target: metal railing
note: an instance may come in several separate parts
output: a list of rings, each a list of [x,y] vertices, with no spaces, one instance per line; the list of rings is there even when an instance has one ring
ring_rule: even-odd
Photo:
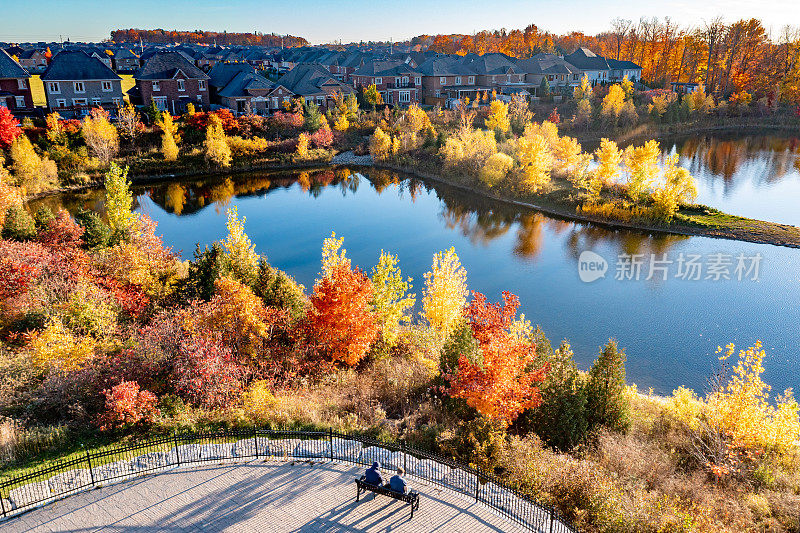
[[[14,475],[0,473],[0,507],[4,519],[47,502],[91,488],[145,474],[177,467],[207,463],[223,463],[261,458],[277,460],[314,459],[321,461],[338,461],[367,466],[378,460],[388,470],[402,466],[409,477],[437,485],[462,494],[469,501],[479,502],[527,530],[550,533],[571,533],[577,531],[550,506],[537,502],[513,489],[491,474],[437,454],[408,446],[404,441],[388,443],[362,436],[331,431],[308,431],[273,429],[231,429],[213,432],[178,433],[95,450],[86,450],[68,459],[55,461],[46,466],[34,467]]]

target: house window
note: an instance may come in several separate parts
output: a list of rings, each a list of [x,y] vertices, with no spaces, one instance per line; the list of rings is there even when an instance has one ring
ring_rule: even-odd
[[[323,96],[317,96],[317,103],[321,105],[324,104],[325,100],[325,97]]]
[[[86,98],[76,98],[72,100],[73,104],[73,106],[87,106],[88,102]]]
[[[416,85],[420,85],[421,83],[421,77],[416,77],[414,78],[414,82]]]
[[[447,78],[445,77],[440,77],[440,85],[446,85],[447,81]]]
[[[579,79],[579,74],[574,74],[573,76],[573,80],[579,80],[580,78]]]
[[[403,86],[408,86],[409,82],[409,78],[408,77],[404,77],[403,76],[402,81]]]
[[[496,81],[496,77],[494,74],[492,77],[492,82],[495,83]]]
[[[112,98],[113,103],[116,107],[120,107],[121,103],[121,101],[119,97],[116,97]]]
[[[470,85],[474,85],[475,83],[475,77],[473,76],[469,76],[468,79],[468,84]]]
[[[440,98],[441,97],[441,93],[440,90],[436,90],[435,92],[435,96],[436,98]]]
[[[553,75],[549,75],[548,76],[547,75],[548,81],[552,81],[554,80],[554,76]]]
[[[399,99],[398,99],[400,103],[409,103],[410,101],[410,91],[400,91],[399,94]]]
[[[272,97],[272,107],[275,109],[277,109],[279,105],[277,97]]]
[[[56,102],[56,107],[58,107],[62,108],[66,107],[66,99],[57,99]]]
[[[462,83],[462,79],[460,76],[455,78],[455,84],[457,85],[461,85]]]
[[[112,82],[110,81],[102,81],[101,83],[101,87],[103,92],[111,92],[112,90]]]
[[[165,97],[155,97],[154,96],[153,101],[158,109],[162,111],[166,110],[167,108],[167,98]]]
[[[101,106],[101,99],[99,98],[92,98],[92,105],[95,106]]]
[[[49,82],[48,85],[48,91],[52,94],[60,94],[60,84],[57,82]]]
[[[160,85],[159,81],[153,81],[152,84],[152,91],[155,92],[159,92],[160,90]]]
[[[18,84],[18,89],[26,89],[27,87],[26,80],[22,78],[21,78],[17,80]]]
[[[200,103],[202,103],[203,100],[202,95],[198,94],[197,96],[196,94],[197,101]]]
[[[376,77],[378,78],[374,78],[374,81],[375,85],[381,85],[382,83],[382,78],[380,77]]]
[[[16,108],[22,108],[26,107],[25,102],[25,100],[23,96],[16,96],[15,98]]]
[[[74,92],[77,93],[85,93],[85,86],[83,82],[74,82]]]
[[[204,80],[199,80],[198,83],[200,92],[206,90],[206,81]]]
[[[180,79],[178,79],[177,82],[178,91],[182,91],[181,92],[185,91],[185,87],[184,80]]]

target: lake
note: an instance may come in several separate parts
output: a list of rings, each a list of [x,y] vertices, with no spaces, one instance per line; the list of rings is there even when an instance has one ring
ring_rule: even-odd
[[[232,205],[247,219],[246,230],[258,250],[276,267],[286,270],[310,290],[319,269],[321,241],[333,231],[343,237],[348,256],[365,271],[373,268],[382,249],[398,254],[403,273],[414,278],[414,290],[420,297],[422,280],[435,252],[454,246],[468,274],[469,288],[485,293],[492,301],[499,301],[501,291],[508,290],[520,296],[522,313],[535,324],[540,324],[554,345],[566,337],[571,343],[579,366],[585,370],[597,356],[599,346],[614,336],[627,351],[627,378],[643,389],[667,394],[681,384],[702,391],[708,378],[720,365],[714,350],[732,341],[743,348],[761,339],[767,352],[765,379],[776,392],[796,385],[800,348],[800,250],[701,237],[653,236],[558,220],[530,211],[522,212],[443,186],[427,184],[385,170],[325,170],[292,174],[256,174],[163,184],[136,190],[136,210],[155,219],[166,243],[185,258],[190,258],[198,241],[203,246],[225,237],[225,211]],[[756,162],[744,162],[727,174],[703,166],[702,143],[688,151],[686,143],[673,145],[692,164],[705,168],[700,187],[706,203],[729,210],[718,202],[744,201],[745,190],[772,191],[761,172],[766,172],[760,149],[748,152]],[[75,211],[80,205],[102,211],[102,192],[49,198],[46,203]],[[785,196],[797,185],[796,168],[775,182]],[[789,220],[794,212],[775,209]],[[759,169],[749,176],[745,168]]]

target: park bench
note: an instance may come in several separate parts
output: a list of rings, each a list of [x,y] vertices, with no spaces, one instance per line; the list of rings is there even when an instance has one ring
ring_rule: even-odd
[[[411,506],[411,519],[413,519],[414,512],[419,506],[419,493],[410,491],[405,494],[393,491],[386,487],[374,485],[365,481],[365,476],[362,475],[361,478],[356,479],[357,489],[357,495],[356,502],[360,501],[360,497],[361,493],[371,492],[375,494],[381,494],[397,500],[405,502]]]

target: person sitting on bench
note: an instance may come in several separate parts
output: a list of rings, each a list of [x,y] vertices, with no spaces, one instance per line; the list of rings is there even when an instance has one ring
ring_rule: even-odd
[[[380,487],[384,485],[383,479],[380,472],[380,463],[376,461],[372,465],[371,467],[366,470],[365,475],[364,482]]]
[[[390,490],[403,494],[407,493],[406,492],[407,484],[403,476],[405,472],[402,467],[398,467],[396,474],[390,478],[389,486]]]

